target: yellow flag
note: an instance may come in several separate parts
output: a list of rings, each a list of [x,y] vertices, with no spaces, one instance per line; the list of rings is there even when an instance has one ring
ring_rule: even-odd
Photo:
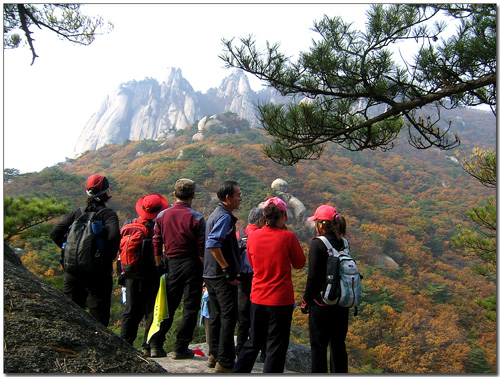
[[[154,312],[154,316],[152,324],[148,333],[148,337],[147,342],[149,344],[151,338],[155,333],[159,331],[161,322],[165,319],[169,318],[168,307],[167,295],[166,284],[166,274],[163,274],[160,279],[160,283],[158,291],[155,302]]]

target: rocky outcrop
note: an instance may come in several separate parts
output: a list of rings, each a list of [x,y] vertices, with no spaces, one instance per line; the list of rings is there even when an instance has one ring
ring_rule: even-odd
[[[120,85],[118,89],[104,101],[100,108],[90,119],[85,126],[74,149],[76,154],[89,150],[95,150],[107,144],[114,144],[121,143],[126,140],[134,140],[167,138],[175,135],[175,131],[183,129],[201,117],[197,96],[188,81],[183,78],[180,69],[173,68],[168,71],[166,79],[161,85],[154,79],[146,79],[139,82],[133,81]]]
[[[116,374],[129,373],[165,373],[166,371],[155,362],[144,357],[141,353],[98,322],[59,291],[46,283],[27,270],[13,251],[5,244],[4,254],[4,373],[20,373],[24,374],[39,373],[59,374],[64,373],[112,373]]]
[[[181,130],[204,117],[229,112],[236,114],[242,119],[246,119],[251,127],[260,127],[256,110],[256,103],[266,101],[277,103],[289,101],[279,95],[275,90],[268,88],[258,93],[252,91],[247,76],[241,71],[235,71],[223,80],[219,87],[210,89],[205,93],[195,92],[189,82],[183,78],[181,70],[177,68],[169,68],[164,81],[160,84],[157,80],[149,78],[138,82],[134,80],[130,82],[121,84],[115,91],[107,97],[100,107],[87,122],[74,148],[74,157],[88,150],[95,150],[107,144],[120,144],[126,140],[161,139],[168,139],[174,137],[177,131]]]

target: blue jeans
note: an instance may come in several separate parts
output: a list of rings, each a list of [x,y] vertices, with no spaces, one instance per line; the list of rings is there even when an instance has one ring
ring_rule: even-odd
[[[221,366],[232,369],[235,358],[234,331],[236,326],[238,311],[238,305],[237,286],[229,284],[225,278],[205,278],[205,283],[210,297],[209,302],[209,324],[209,336],[210,340],[209,345],[209,353],[214,356]]]

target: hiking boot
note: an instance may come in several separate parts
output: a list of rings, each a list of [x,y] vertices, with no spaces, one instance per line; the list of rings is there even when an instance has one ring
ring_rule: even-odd
[[[181,352],[175,351],[173,353],[172,358],[175,359],[185,359],[194,358],[194,351],[188,348],[186,350]]]
[[[167,355],[166,351],[162,349],[151,349],[150,353],[150,357],[153,358],[155,358],[166,357]]]
[[[207,362],[207,366],[210,368],[214,368],[216,365],[216,360],[215,356],[211,355],[209,355]]]
[[[232,372],[232,368],[229,368],[223,367],[218,361],[215,366],[215,372],[218,373],[230,373]]]

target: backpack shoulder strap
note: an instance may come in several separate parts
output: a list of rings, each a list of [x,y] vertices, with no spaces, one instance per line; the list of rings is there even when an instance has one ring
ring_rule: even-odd
[[[331,255],[338,257],[340,254],[331,244],[326,237],[322,236],[318,236],[317,238],[323,241],[323,242],[327,248],[328,254]]]
[[[349,244],[346,238],[342,238],[344,243],[344,248],[343,253],[344,253],[350,256],[350,251]]]

